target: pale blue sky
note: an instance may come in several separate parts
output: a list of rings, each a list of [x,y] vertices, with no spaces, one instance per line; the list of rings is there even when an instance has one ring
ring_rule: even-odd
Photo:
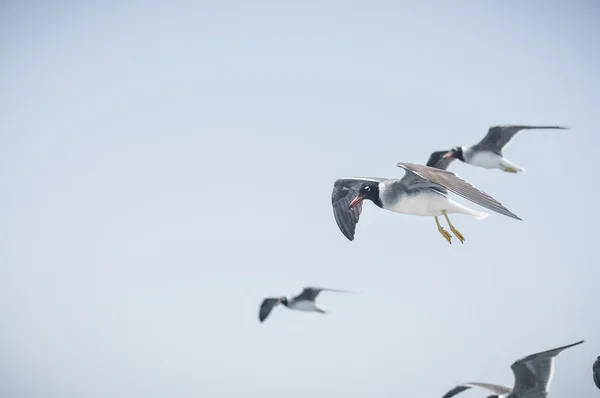
[[[0,6],[0,181],[4,192],[0,199],[0,397],[123,398],[343,397],[356,398],[440,397],[457,383],[476,380],[512,385],[511,362],[530,353],[585,339],[587,343],[560,354],[551,393],[556,397],[595,397],[590,367],[600,352],[598,306],[599,266],[596,253],[598,217],[597,158],[600,93],[600,4],[592,1],[426,2],[241,2],[223,1],[192,4],[126,2],[121,5],[76,6],[60,2]],[[521,132],[505,153],[528,172],[517,175],[453,164],[452,170],[492,194],[524,220],[520,222],[495,214],[482,222],[458,215],[451,218],[466,238],[465,244],[447,245],[430,218],[396,215],[366,204],[354,242],[348,242],[335,225],[330,202],[332,182],[341,175],[402,176],[397,161],[425,162],[432,151],[478,142],[491,124],[572,124],[573,130]],[[298,293],[304,284],[358,290],[362,295],[322,294],[319,299],[330,315],[296,313],[279,307],[263,325],[257,321],[258,306],[264,296]],[[485,391],[467,391],[462,397],[486,397]]]

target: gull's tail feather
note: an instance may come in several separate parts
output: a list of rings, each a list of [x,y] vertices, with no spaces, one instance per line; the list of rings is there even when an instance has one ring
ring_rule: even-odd
[[[490,214],[468,208],[454,201],[450,201],[451,208],[447,210],[449,214],[450,213],[457,213],[462,214],[473,217],[478,220],[482,220],[490,216]]]
[[[469,210],[468,216],[469,215],[478,220],[482,220],[488,217],[489,217],[490,214],[488,213],[477,211],[471,209],[467,209]]]

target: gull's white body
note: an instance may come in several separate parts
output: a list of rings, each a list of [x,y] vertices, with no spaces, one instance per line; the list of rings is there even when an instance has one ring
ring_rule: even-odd
[[[386,195],[385,191],[387,186],[380,184],[380,196],[385,209],[402,214],[408,214],[420,216],[441,216],[444,209],[448,215],[455,213],[467,215],[477,219],[483,219],[489,217],[488,213],[481,212],[470,209],[458,203],[439,193],[432,191],[428,191],[414,195],[404,195],[397,203],[386,203],[385,199]]]
[[[295,310],[310,312],[326,312],[326,310],[322,307],[317,304],[313,301],[302,300],[302,301],[293,302],[290,306],[289,308]]]
[[[475,151],[469,146],[463,146],[463,155],[466,163],[475,166],[488,169],[497,169],[504,170],[507,168],[516,170],[518,172],[523,172],[525,169],[511,162],[502,156],[492,151]]]

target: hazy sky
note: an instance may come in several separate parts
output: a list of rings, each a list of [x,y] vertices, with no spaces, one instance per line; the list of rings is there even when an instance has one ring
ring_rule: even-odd
[[[149,3],[86,6],[55,2],[0,6],[0,242],[0,397],[63,398],[263,398],[334,397],[359,398],[440,397],[457,383],[480,380],[512,386],[511,362],[526,355],[583,339],[587,342],[560,354],[551,388],[552,397],[596,397],[590,366],[600,353],[598,233],[599,215],[596,163],[600,120],[600,3],[591,1],[425,2],[241,2]],[[425,162],[432,151],[477,142],[492,124],[571,124],[573,130],[520,132],[504,154],[528,172],[516,175],[454,164],[451,169],[497,198],[524,221],[517,221],[494,213],[483,222],[459,215],[451,218],[467,242],[448,244],[437,231],[433,218],[397,215],[366,204],[353,243],[346,240],[334,222],[330,200],[333,182],[340,176],[403,176],[397,161]],[[328,315],[275,310],[263,325],[256,319],[262,297],[297,293],[306,285],[358,290],[360,295],[324,293],[318,298]],[[472,390],[461,397],[486,397],[488,392]]]

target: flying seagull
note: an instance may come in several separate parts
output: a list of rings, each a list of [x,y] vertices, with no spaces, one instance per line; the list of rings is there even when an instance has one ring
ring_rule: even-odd
[[[354,238],[355,232],[362,209],[362,201],[366,199],[370,200],[379,207],[396,213],[435,217],[438,230],[447,241],[451,244],[451,235],[440,224],[438,216],[443,215],[453,233],[462,243],[465,239],[449,220],[448,214],[457,213],[466,215],[479,219],[487,218],[489,214],[470,209],[452,200],[448,196],[449,190],[473,202],[489,209],[517,220],[522,220],[492,197],[459,177],[454,173],[442,169],[411,163],[398,163],[397,166],[406,170],[406,174],[400,179],[391,179],[371,177],[343,177],[335,181],[332,193],[332,203],[335,220],[340,230],[351,242]]]
[[[327,310],[315,302],[318,295],[323,291],[350,293],[356,293],[351,291],[327,288],[305,287],[301,293],[294,297],[290,296],[286,296],[278,298],[265,298],[260,306],[259,317],[260,323],[265,320],[276,305],[281,304],[290,309],[311,312],[326,313]]]
[[[515,381],[512,389],[507,387],[492,384],[472,382],[459,385],[446,393],[442,398],[450,398],[457,394],[470,388],[477,387],[483,388],[491,391],[494,395],[488,396],[488,398],[542,398],[547,397],[549,388],[554,372],[554,358],[561,352],[566,349],[583,343],[584,341],[579,342],[550,350],[533,354],[518,360],[512,364],[511,368],[514,374]]]
[[[522,130],[537,129],[569,129],[569,127],[563,126],[539,126],[517,125],[500,125],[490,127],[487,134],[479,143],[472,145],[457,146],[448,151],[443,157],[451,160],[458,159],[468,164],[488,169],[499,169],[506,172],[515,173],[525,171],[525,169],[509,161],[503,157],[503,150],[517,133]]]
[[[598,356],[597,360],[594,362],[593,367],[593,377],[595,385],[600,389],[600,356]]]

